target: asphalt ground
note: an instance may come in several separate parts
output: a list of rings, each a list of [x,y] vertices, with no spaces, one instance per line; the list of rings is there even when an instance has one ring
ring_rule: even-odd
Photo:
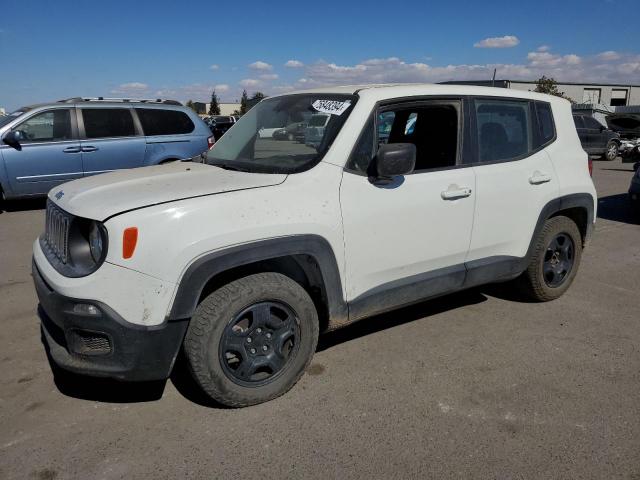
[[[544,305],[524,302],[501,284],[449,296],[364,321],[322,338],[311,367],[293,391],[269,403],[238,410],[219,408],[206,402],[180,367],[167,383],[129,384],[53,374],[41,343],[30,271],[32,241],[43,231],[44,202],[14,202],[0,217],[0,479],[239,478],[465,478],[530,479],[555,478],[640,479],[640,226],[627,205],[626,192],[633,171],[619,162],[595,162],[594,180],[600,197],[598,224],[573,286],[562,298]]]

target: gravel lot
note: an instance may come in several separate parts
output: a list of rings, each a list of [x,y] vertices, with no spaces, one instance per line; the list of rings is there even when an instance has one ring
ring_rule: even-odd
[[[43,228],[43,202],[20,202],[0,216],[0,479],[227,478],[559,478],[640,479],[640,228],[625,203],[632,167],[616,162],[595,162],[594,180],[600,196],[599,221],[574,285],[562,299],[546,304],[522,303],[501,286],[486,287],[450,296],[365,321],[324,337],[309,371],[290,393],[269,403],[241,410],[221,409],[207,405],[180,370],[165,384],[124,384],[73,377],[55,380],[40,341],[35,295],[30,278],[31,244]]]

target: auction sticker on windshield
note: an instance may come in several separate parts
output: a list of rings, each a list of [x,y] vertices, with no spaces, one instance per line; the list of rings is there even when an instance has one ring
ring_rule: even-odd
[[[317,100],[313,102],[312,107],[318,111],[318,112],[336,115],[341,115],[352,105],[350,100],[343,101],[327,100]]]

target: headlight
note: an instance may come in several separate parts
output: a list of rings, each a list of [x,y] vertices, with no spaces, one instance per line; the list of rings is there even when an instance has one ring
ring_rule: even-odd
[[[103,242],[103,235],[102,231],[97,222],[93,221],[91,224],[89,236],[89,242],[90,252],[93,259],[97,265],[102,260],[104,243]]]

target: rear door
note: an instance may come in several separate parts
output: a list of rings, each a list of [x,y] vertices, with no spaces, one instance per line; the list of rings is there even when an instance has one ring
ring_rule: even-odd
[[[593,153],[599,154],[605,152],[607,141],[608,141],[607,134],[602,124],[592,117],[584,116],[584,121],[587,128],[589,140],[589,145]]]
[[[4,144],[0,145],[6,170],[12,191],[16,195],[36,195],[45,194],[59,184],[82,176],[82,162],[75,118],[74,109],[67,106],[45,110],[34,114],[13,128],[12,131],[21,131],[24,139],[21,143],[19,150]]]
[[[81,139],[82,160],[84,175],[87,176],[124,168],[133,168],[142,166],[145,158],[146,143],[139,126],[133,117],[131,107],[95,106],[94,105],[78,107],[78,120]]]
[[[482,283],[512,274],[520,267],[521,259],[526,255],[540,212],[547,203],[558,196],[559,188],[553,165],[544,147],[555,140],[555,131],[550,105],[545,102],[530,102],[526,100],[493,98],[476,98],[473,102],[472,114],[475,121],[475,135],[477,147],[477,157],[474,167],[477,188],[476,205],[470,247],[466,262],[469,273],[468,284]],[[545,121],[543,130],[537,118]]]

